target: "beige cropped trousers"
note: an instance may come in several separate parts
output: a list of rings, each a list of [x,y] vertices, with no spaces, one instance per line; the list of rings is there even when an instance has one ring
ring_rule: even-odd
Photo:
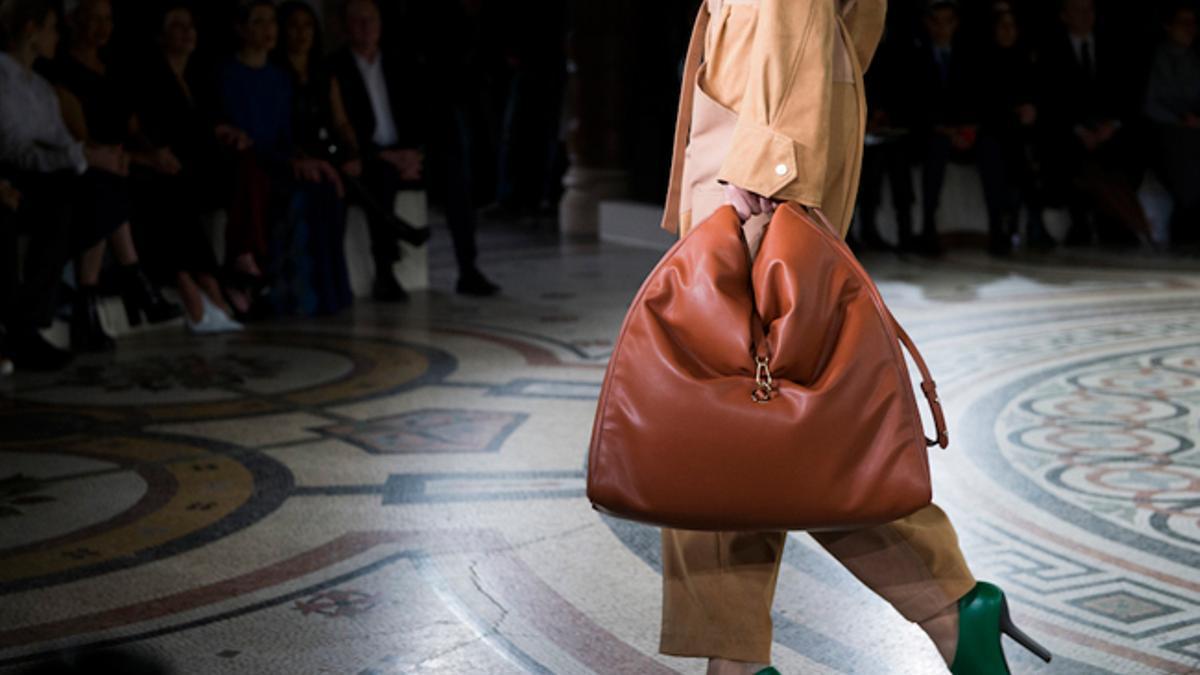
[[[660,651],[665,654],[690,657],[719,658],[769,664],[773,630],[771,609],[787,532],[705,532],[663,529],[663,600]],[[943,510],[932,503],[909,516],[878,526],[848,531],[810,532],[811,536],[856,577],[893,606],[907,620],[918,623],[946,609],[975,586],[975,580],[962,555],[955,530]]]

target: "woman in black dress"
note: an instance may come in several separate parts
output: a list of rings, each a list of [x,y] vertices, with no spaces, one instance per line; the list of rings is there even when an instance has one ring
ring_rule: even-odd
[[[185,4],[170,4],[162,12],[157,41],[160,57],[152,62],[143,75],[135,95],[135,107],[144,137],[164,160],[156,166],[136,167],[132,175],[134,232],[137,243],[147,257],[147,267],[156,283],[176,283],[183,303],[189,328],[198,334],[240,330],[243,326],[230,318],[232,314],[217,278],[218,265],[212,244],[204,232],[201,216],[218,208],[219,196],[210,187],[218,182],[220,156],[213,143],[218,138],[214,114],[205,95],[211,93],[195,74],[191,59],[198,38],[191,12]]]
[[[168,153],[147,146],[139,133],[131,96],[112,75],[101,54],[113,32],[111,0],[82,0],[69,17],[71,32],[70,49],[55,67],[54,79],[59,87],[65,121],[76,138],[84,142],[124,147],[131,162],[157,170],[167,171],[173,165]],[[107,239],[119,264],[118,273],[122,296],[130,325],[140,324],[143,313],[150,322],[155,323],[179,317],[178,308],[166,302],[142,269],[129,222],[128,176],[89,169],[85,176],[89,191],[88,201],[92,208],[78,210],[81,216],[92,219],[91,227],[97,232],[111,232]],[[84,254],[80,263],[79,298],[72,320],[72,343],[85,348],[105,348],[112,344],[101,328],[96,310],[97,286],[105,249],[103,242]]]
[[[1019,216],[1022,204],[1026,213],[1028,246],[1042,250],[1054,247],[1054,242],[1044,228],[1041,165],[1037,136],[1038,108],[1035,102],[1035,55],[1022,43],[1016,16],[1008,2],[997,2],[992,6],[990,43],[983,50],[979,80],[988,84],[979,91],[981,116],[977,146],[980,172],[989,218],[989,253],[1002,257],[1011,253],[1014,237],[1019,234]]]
[[[345,219],[344,184],[334,165],[347,166],[348,180],[355,181],[362,168],[357,163],[357,141],[345,113],[338,84],[327,65],[319,42],[317,17],[307,3],[292,0],[281,5],[278,13],[282,40],[274,56],[277,64],[291,77],[293,98],[292,131],[297,154],[298,199],[290,216],[297,227],[291,228],[294,238],[292,287],[284,292],[294,294],[300,304],[298,308],[309,313],[333,313],[352,303],[344,252]]]

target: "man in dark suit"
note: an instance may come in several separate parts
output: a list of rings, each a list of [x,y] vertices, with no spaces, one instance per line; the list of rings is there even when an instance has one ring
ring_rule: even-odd
[[[1129,104],[1141,100],[1130,90],[1129,60],[1117,51],[1114,43],[1097,33],[1094,0],[1062,0],[1060,15],[1062,28],[1043,51],[1042,109],[1046,132],[1048,175],[1059,179],[1053,187],[1066,201],[1072,221],[1065,244],[1078,245],[1091,243],[1093,216],[1100,215],[1095,224],[1101,243],[1127,244],[1138,240],[1134,233],[1146,236],[1150,227],[1136,194],[1138,160],[1130,138],[1129,122],[1134,118]]]
[[[421,77],[421,69],[416,59],[401,51],[381,50],[382,18],[377,0],[348,0],[344,6],[344,20],[349,44],[333,56],[334,71],[340,86],[348,118],[355,131],[360,148],[361,160],[348,162],[342,169],[350,176],[360,174],[366,197],[376,275],[373,292],[375,299],[383,301],[404,300],[407,295],[391,273],[385,273],[399,257],[395,220],[387,218],[397,192],[406,185],[420,182],[424,173],[423,150],[431,121],[425,111],[425,100],[429,93]],[[476,247],[474,219],[448,218],[459,268],[458,292],[475,295],[491,295],[499,290],[475,268]]]
[[[922,198],[923,228],[919,240],[913,240],[908,232],[900,230],[900,250],[914,251],[931,256],[941,255],[942,250],[937,232],[937,214],[947,166],[951,160],[966,161],[973,150],[976,130],[976,73],[963,45],[957,40],[959,25],[959,6],[954,0],[929,0],[924,19],[925,39],[919,42],[911,67],[914,74],[913,119],[922,166]]]

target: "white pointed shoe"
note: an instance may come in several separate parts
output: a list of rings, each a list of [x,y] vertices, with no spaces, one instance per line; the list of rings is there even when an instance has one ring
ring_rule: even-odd
[[[242,331],[245,327],[241,323],[231,318],[221,309],[214,304],[205,294],[200,293],[204,308],[202,318],[194,323],[188,316],[186,319],[186,325],[191,333],[199,335]]]

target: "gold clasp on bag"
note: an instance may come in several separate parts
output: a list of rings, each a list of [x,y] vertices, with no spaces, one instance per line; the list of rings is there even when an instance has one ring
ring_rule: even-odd
[[[771,375],[768,366],[768,361],[766,357],[760,356],[755,356],[756,368],[756,388],[752,393],[752,400],[758,403],[764,403],[773,398],[775,392]]]

